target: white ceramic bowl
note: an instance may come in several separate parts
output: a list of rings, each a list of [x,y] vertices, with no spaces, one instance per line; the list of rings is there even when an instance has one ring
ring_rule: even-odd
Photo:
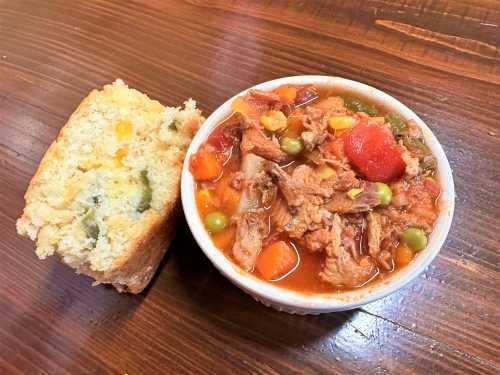
[[[183,209],[190,229],[202,250],[218,270],[233,283],[262,303],[281,311],[302,314],[314,314],[353,309],[389,295],[406,285],[420,274],[437,255],[445,240],[451,225],[454,208],[454,185],[450,165],[440,144],[431,131],[417,115],[398,100],[379,90],[358,82],[338,77],[322,76],[295,76],[276,79],[255,86],[251,89],[271,90],[283,84],[310,84],[334,86],[340,91],[344,90],[384,105],[387,109],[397,112],[407,119],[414,119],[422,130],[426,142],[437,159],[438,169],[437,177],[442,188],[441,203],[442,210],[437,220],[426,249],[419,253],[409,265],[383,280],[359,289],[338,294],[304,294],[284,289],[263,281],[242,270],[228,259],[213,244],[199,216],[195,202],[194,182],[188,166],[190,156],[195,153],[219,122],[229,115],[231,103],[235,97],[245,94],[247,89],[227,101],[209,116],[194,138],[187,152],[182,172],[181,189]]]

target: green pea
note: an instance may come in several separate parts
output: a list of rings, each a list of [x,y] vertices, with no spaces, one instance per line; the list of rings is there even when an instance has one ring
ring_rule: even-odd
[[[289,155],[294,156],[298,154],[302,151],[303,147],[303,145],[301,139],[299,138],[283,137],[280,141],[281,148],[285,153]]]
[[[204,219],[204,223],[207,229],[213,232],[217,232],[221,231],[226,227],[227,223],[227,217],[223,213],[216,211],[210,213],[206,215]]]
[[[392,191],[388,185],[384,183],[380,182],[376,182],[375,184],[376,186],[377,192],[380,202],[381,205],[386,206],[390,204],[392,197]]]
[[[428,240],[426,234],[423,230],[418,228],[411,227],[406,229],[402,232],[401,237],[402,241],[408,245],[412,250],[416,251],[420,251],[424,249],[427,245]]]

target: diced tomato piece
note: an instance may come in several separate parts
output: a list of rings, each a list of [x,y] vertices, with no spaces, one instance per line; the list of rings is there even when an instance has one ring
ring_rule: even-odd
[[[294,268],[298,261],[298,256],[295,250],[288,244],[284,241],[277,241],[265,247],[260,254],[256,264],[256,267],[260,274],[267,280],[275,280],[291,271]]]
[[[364,121],[361,121],[349,131],[343,134],[344,146],[344,152],[351,163],[370,181],[389,182],[398,178],[404,173],[406,166],[402,158],[402,149],[396,142],[393,135],[388,128],[381,127],[375,124],[368,124]]]
[[[435,199],[440,195],[440,189],[436,181],[430,178],[426,178],[424,181],[424,185],[425,189],[429,192],[432,198]]]
[[[240,136],[239,134],[240,130],[239,126],[231,125],[225,126],[220,126],[213,131],[207,139],[207,143],[213,146],[217,151],[221,152],[226,151],[231,147],[238,142]]]
[[[342,138],[335,138],[334,140],[327,142],[320,146],[321,150],[322,153],[328,158],[335,157],[339,159],[343,159],[345,155],[344,152],[344,143]]]
[[[190,170],[193,176],[196,181],[208,181],[216,179],[222,173],[223,165],[219,159],[216,154],[200,150],[195,154],[191,155],[190,160]]]
[[[313,85],[305,85],[298,88],[295,100],[295,104],[296,106],[300,106],[310,102],[318,98],[319,94],[317,90],[315,89]]]

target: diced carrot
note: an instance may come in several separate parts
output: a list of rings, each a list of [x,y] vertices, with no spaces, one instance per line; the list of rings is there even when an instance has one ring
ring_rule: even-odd
[[[235,236],[235,227],[233,226],[229,226],[223,230],[219,232],[212,234],[212,239],[214,243],[214,244],[218,249],[225,250],[230,250],[234,242]]]
[[[247,102],[243,96],[238,96],[240,97],[235,98],[232,103],[231,106],[231,110],[234,112],[239,112],[245,115],[249,115],[247,114],[252,110],[251,105]]]
[[[208,181],[213,180],[220,176],[222,172],[223,166],[222,164],[215,154],[202,151],[198,151],[197,153],[192,155],[190,159],[190,170],[193,176],[196,181]]]
[[[281,102],[289,104],[294,102],[296,98],[297,94],[297,90],[295,87],[288,85],[284,85],[279,87],[274,91],[279,95]]]
[[[234,99],[231,105],[231,110],[234,112],[238,112],[246,116],[251,119],[257,119],[269,109],[268,103],[264,101],[254,100],[253,96],[251,100],[248,94],[247,95],[238,97]]]
[[[214,207],[215,206],[214,197],[212,193],[207,189],[199,189],[196,193],[196,201],[198,209],[203,216],[206,212],[211,211]]]
[[[295,250],[288,244],[284,241],[277,241],[265,247],[260,254],[256,264],[256,267],[259,273],[267,280],[274,280],[290,272],[297,263],[298,259],[298,256]]]
[[[287,118],[287,128],[282,132],[282,137],[289,137],[294,138],[299,137],[303,130],[303,115],[304,111],[301,109],[295,109]]]
[[[414,256],[414,254],[412,250],[407,246],[405,244],[401,244],[396,250],[395,255],[395,260],[397,267],[401,267],[405,266],[410,263]]]
[[[215,192],[218,197],[220,197],[221,207],[223,207],[226,213],[231,214],[235,212],[240,200],[240,192],[235,189],[230,185],[231,179],[230,177],[226,177],[221,180],[217,185]]]

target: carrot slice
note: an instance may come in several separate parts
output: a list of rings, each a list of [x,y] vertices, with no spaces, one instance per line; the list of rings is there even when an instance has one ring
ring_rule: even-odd
[[[234,242],[236,233],[235,226],[228,226],[227,228],[220,232],[219,232],[212,234],[212,239],[216,247],[224,251],[230,251]]]
[[[235,213],[240,200],[241,195],[239,191],[235,190],[230,184],[232,179],[228,176],[229,177],[224,177],[219,181],[215,190],[216,195],[220,198],[221,205],[227,213],[231,214]]]
[[[282,276],[291,271],[298,261],[298,257],[296,251],[288,244],[284,241],[277,241],[265,247],[260,254],[256,264],[257,269],[264,279],[269,280],[274,280]]]
[[[192,155],[190,159],[190,170],[193,176],[196,181],[208,181],[216,179],[222,172],[223,165],[219,160],[215,154],[201,151],[196,152],[198,153]]]
[[[285,85],[278,87],[275,91],[279,96],[281,101],[288,104],[292,103],[295,101],[297,94],[297,90],[294,86]]]
[[[405,266],[410,263],[414,256],[414,252],[407,246],[403,244],[402,244],[396,249],[395,256],[395,260],[397,267],[401,267]]]

